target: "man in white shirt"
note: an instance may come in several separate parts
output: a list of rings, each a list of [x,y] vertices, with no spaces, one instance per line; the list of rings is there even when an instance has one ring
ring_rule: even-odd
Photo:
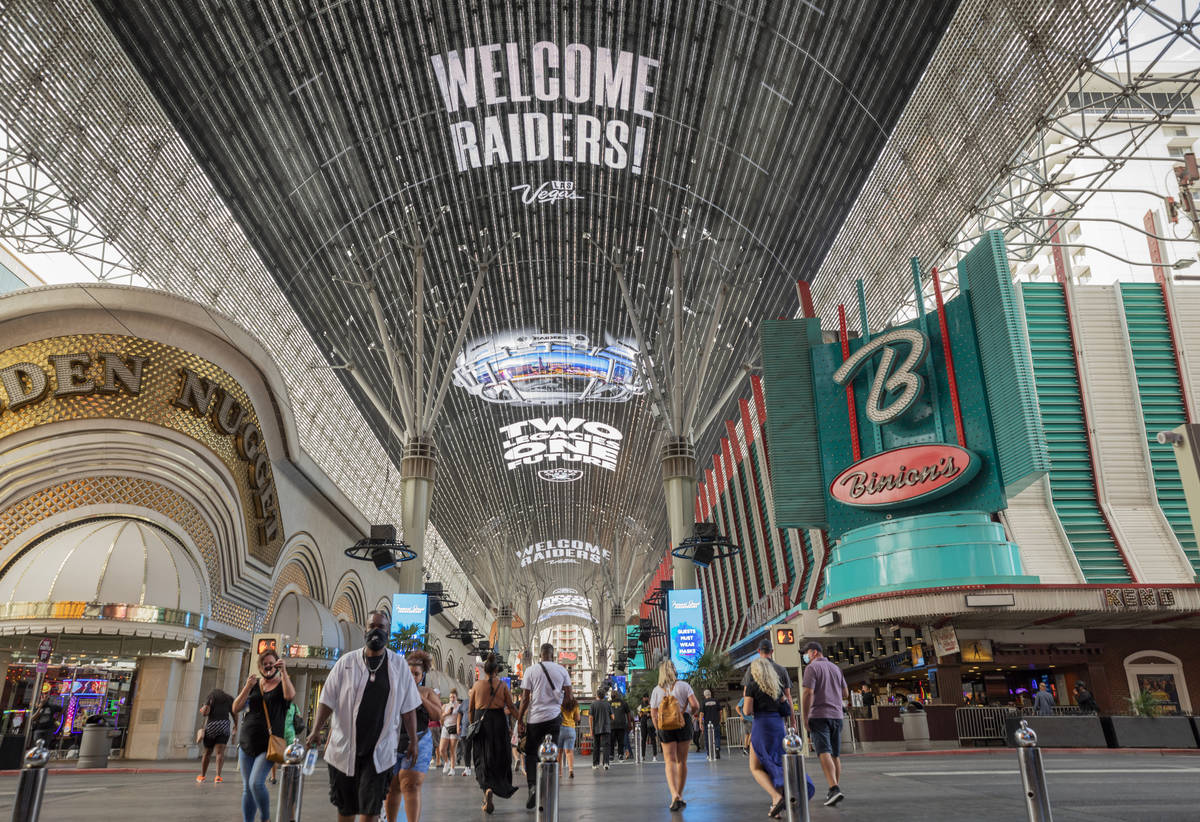
[[[536,803],[535,781],[538,758],[537,751],[545,737],[557,740],[561,724],[561,706],[566,696],[571,692],[570,675],[566,668],[553,661],[554,648],[550,643],[541,645],[541,660],[527,669],[521,682],[522,692],[518,715],[519,733],[522,729],[525,734],[525,765],[529,795],[526,807],[533,810]]]
[[[330,774],[330,799],[337,809],[338,822],[376,822],[396,763],[399,729],[402,721],[409,741],[407,755],[412,762],[417,758],[416,710],[422,700],[403,655],[387,649],[388,623],[385,614],[375,611],[369,614],[364,649],[343,655],[332,668],[324,685],[312,731],[306,741],[308,748],[315,745],[324,726],[332,718],[332,724],[324,755]]]

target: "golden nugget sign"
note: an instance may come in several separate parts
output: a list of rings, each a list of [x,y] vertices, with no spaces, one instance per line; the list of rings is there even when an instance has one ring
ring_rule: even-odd
[[[223,456],[230,455],[245,464],[244,475],[261,543],[265,546],[280,537],[278,504],[271,463],[260,428],[240,386],[223,385],[211,375],[229,376],[199,357],[153,342],[132,338],[98,337],[69,337],[28,344],[0,353],[0,379],[8,403],[0,402],[0,436],[39,424],[64,420],[106,417],[134,419],[180,429],[194,437],[201,432],[192,427],[172,424],[169,405],[208,421],[209,432],[197,438],[212,446],[227,437],[233,448],[217,448]],[[106,344],[119,342],[126,351],[145,350],[148,354],[122,353],[102,350],[43,355],[46,367],[33,360],[49,345],[83,340]],[[148,352],[159,352],[176,364],[174,386],[167,365],[161,374],[151,374],[155,362]],[[105,398],[104,403],[78,404],[71,400],[87,397]],[[41,407],[54,400],[68,403],[43,412]],[[132,406],[128,398],[138,398]]]

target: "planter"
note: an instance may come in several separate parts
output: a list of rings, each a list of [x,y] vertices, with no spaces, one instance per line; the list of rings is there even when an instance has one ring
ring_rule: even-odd
[[[1150,748],[1198,748],[1197,740],[1190,717],[1148,717],[1112,716],[1107,719],[1111,724],[1114,740],[1117,747]]]
[[[1006,744],[1011,747],[1015,746],[1015,733],[1023,718],[1037,735],[1038,746],[1044,748],[1105,748],[1109,746],[1100,717],[1094,714],[1063,716],[1012,716],[1006,719],[1004,735]]]

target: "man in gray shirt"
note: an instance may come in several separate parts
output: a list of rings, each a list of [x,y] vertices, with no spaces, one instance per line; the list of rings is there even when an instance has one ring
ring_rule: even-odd
[[[1034,695],[1033,702],[1036,714],[1040,716],[1049,716],[1053,715],[1053,709],[1055,704],[1053,696],[1049,691],[1046,682],[1040,682],[1038,690]]]

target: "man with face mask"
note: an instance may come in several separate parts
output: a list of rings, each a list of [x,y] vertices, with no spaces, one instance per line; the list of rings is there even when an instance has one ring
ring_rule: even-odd
[[[396,761],[399,732],[402,724],[407,734],[409,761],[416,761],[418,737],[415,712],[422,700],[403,654],[387,649],[388,623],[385,614],[375,611],[369,614],[364,648],[341,656],[331,670],[323,688],[312,731],[305,744],[310,748],[315,745],[325,724],[333,718],[324,756],[330,772],[330,799],[337,809],[339,822],[376,822]]]
[[[840,751],[840,736],[844,712],[842,699],[849,700],[849,690],[840,668],[823,656],[823,648],[819,642],[811,641],[805,646],[803,658],[806,665],[803,672],[801,714],[809,729],[810,740],[817,754],[829,788],[824,804],[832,807],[843,799],[844,795],[839,786],[841,772]]]

